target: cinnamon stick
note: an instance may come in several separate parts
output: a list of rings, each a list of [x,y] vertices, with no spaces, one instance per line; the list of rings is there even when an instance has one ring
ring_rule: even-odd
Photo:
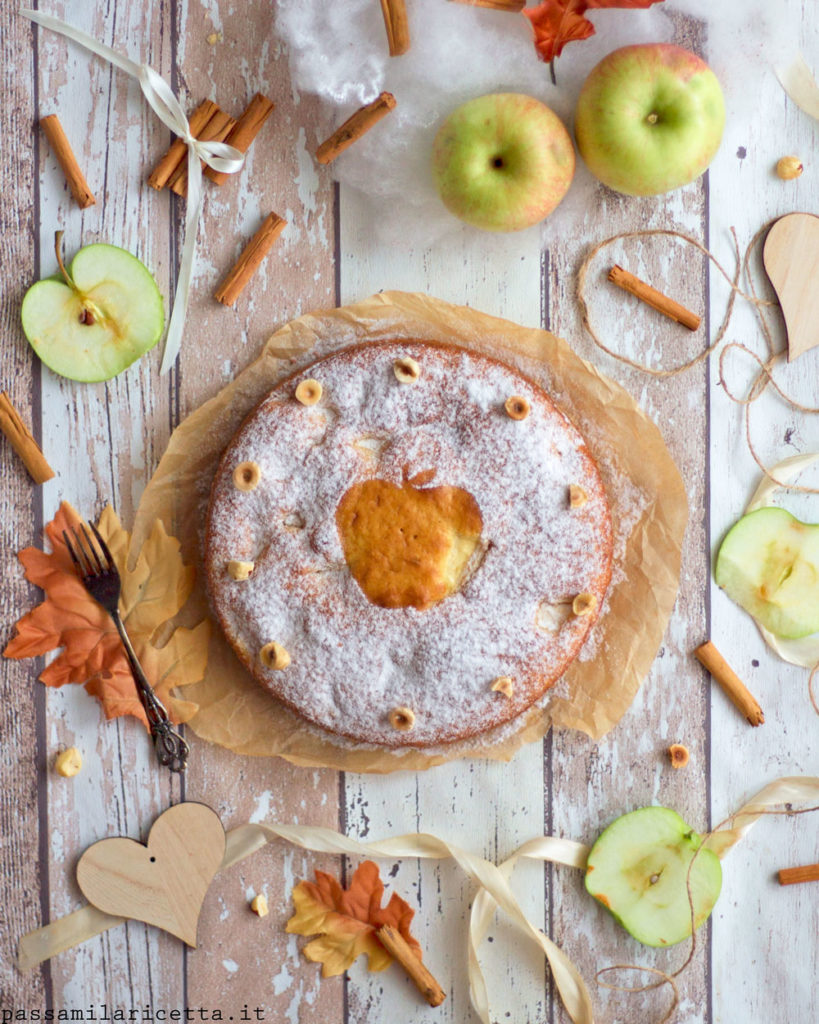
[[[404,54],[409,50],[410,44],[409,26],[405,0],[380,0],[387,34],[390,56],[396,56]]]
[[[511,12],[521,12],[525,6],[526,0],[454,0],[457,2],[470,5]]]
[[[319,163],[327,164],[338,157],[341,153],[373,127],[376,123],[389,113],[396,105],[395,97],[390,92],[382,92],[375,100],[359,109],[346,121],[324,142],[320,145],[316,153],[316,159]]]
[[[20,417],[6,392],[0,393],[0,429],[5,434],[15,451],[21,459],[30,475],[36,484],[41,484],[55,476],[35,439]]]
[[[755,727],[765,722],[764,715],[757,701],[728,664],[712,642],[708,641],[697,648],[694,652],[695,657],[705,667],[721,686],[727,695],[750,724]]]
[[[225,141],[236,122],[232,117],[218,107],[197,137],[201,141]],[[182,196],[187,195],[188,176],[187,157],[179,165],[168,181],[168,187],[176,194]],[[202,163],[203,167],[207,166]]]
[[[171,177],[186,160],[187,154],[187,146],[182,139],[176,138],[149,177],[148,184],[155,189],[160,190],[166,185]],[[197,138],[218,108],[217,104],[210,100],[204,100],[189,117],[190,132]]]
[[[40,125],[58,162],[62,169],[70,189],[76,201],[82,210],[95,204],[95,198],[88,184],[76,158],[56,113],[43,117],[40,121]]]
[[[702,319],[697,315],[618,265],[614,265],[609,272],[608,280],[632,294],[642,301],[666,316],[693,331],[698,330]]]
[[[236,301],[274,243],[288,222],[275,213],[271,213],[244,249],[236,263],[221,283],[214,294],[215,298],[225,305],[232,305]]]
[[[258,92],[252,99],[227,136],[223,141],[237,149],[242,153],[246,153],[264,123],[274,109],[274,103],[262,94]],[[204,175],[216,184],[221,186],[231,176],[227,173],[216,171],[207,166]]]
[[[781,869],[778,873],[779,881],[782,886],[812,881],[819,881],[819,863],[815,864],[791,868]]]
[[[385,924],[378,928],[375,934],[378,939],[385,948],[402,966],[429,1004],[434,1007],[440,1005],[447,996],[439,984],[397,929],[390,925]]]

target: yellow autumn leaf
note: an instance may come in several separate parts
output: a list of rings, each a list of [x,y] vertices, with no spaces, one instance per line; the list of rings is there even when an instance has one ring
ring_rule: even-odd
[[[380,907],[384,889],[377,865],[371,861],[365,861],[356,870],[346,891],[332,875],[316,870],[316,883],[302,881],[295,886],[292,894],[295,910],[286,927],[287,932],[308,936],[319,935],[304,946],[303,953],[307,958],[323,964],[322,975],[326,977],[343,973],[362,952],[368,956],[368,970],[373,971],[385,970],[393,959],[376,937],[377,928],[388,923],[400,931],[420,960],[421,948],[410,932],[410,925],[414,912],[401,897],[393,893],[386,907]]]

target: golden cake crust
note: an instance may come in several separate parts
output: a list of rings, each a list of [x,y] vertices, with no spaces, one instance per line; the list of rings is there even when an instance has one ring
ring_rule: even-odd
[[[472,738],[522,714],[555,683],[578,653],[601,610],[611,575],[612,533],[608,504],[597,467],[581,435],[538,385],[498,360],[449,345],[404,340],[356,345],[323,358],[277,384],[242,425],[223,456],[212,486],[204,562],[211,604],[230,644],[257,681],[315,725],[366,744],[425,747]],[[304,380],[320,384],[320,399],[305,405],[295,393]]]

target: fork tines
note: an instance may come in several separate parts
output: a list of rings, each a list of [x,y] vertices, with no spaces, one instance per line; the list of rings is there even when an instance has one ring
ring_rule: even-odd
[[[63,530],[63,537],[68,551],[79,573],[83,576],[92,576],[99,575],[109,572],[117,572],[113,558],[104,540],[92,522],[88,524],[93,533],[99,547],[98,551],[86,527],[85,523],[81,522],[79,526],[85,542],[80,537],[75,527],[71,527],[71,533],[75,539],[73,544],[67,532]]]

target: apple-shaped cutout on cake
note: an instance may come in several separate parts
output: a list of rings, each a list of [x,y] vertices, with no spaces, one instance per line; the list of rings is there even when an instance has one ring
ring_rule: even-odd
[[[433,148],[433,173],[440,197],[450,212],[467,223],[487,231],[510,232],[533,226],[550,214],[565,196],[574,175],[575,157],[572,141],[560,118],[547,106],[531,96],[515,93],[497,93],[470,99],[451,113],[438,129]]]
[[[417,487],[408,479],[401,486],[384,479],[370,479],[353,485],[343,494],[336,511],[336,523],[345,559],[353,577],[369,601],[384,608],[412,607],[425,609],[455,592],[461,584],[469,562],[479,543],[482,527],[482,518],[476,501],[468,491],[455,486]]]
[[[164,328],[164,311],[162,297],[152,275],[138,259],[122,248],[102,243],[91,244],[79,250],[67,271],[60,250],[61,232],[57,232],[56,245],[60,274],[37,282],[28,289],[22,303],[21,316],[24,333],[40,359],[57,374],[82,382],[105,381],[117,375],[157,344]]]
[[[783,508],[766,506],[743,516],[728,532],[719,550],[715,568],[715,581],[731,598],[774,635],[795,640],[819,631],[819,525],[802,523]]]
[[[617,818],[600,835],[589,853],[585,878],[586,890],[601,903],[635,939],[649,946],[670,946],[691,936],[691,904],[689,900],[689,885],[696,928],[709,917],[721,890],[722,872],[719,858],[708,848],[700,850],[703,840],[674,810],[654,805],[639,809]]]
[[[614,190],[630,195],[644,196],[662,194],[692,182],[706,170],[720,146],[725,122],[725,106],[719,81],[707,64],[695,54],[671,43],[628,45],[609,54],[591,71],[582,88],[575,112],[575,135],[579,151],[592,174]]]

